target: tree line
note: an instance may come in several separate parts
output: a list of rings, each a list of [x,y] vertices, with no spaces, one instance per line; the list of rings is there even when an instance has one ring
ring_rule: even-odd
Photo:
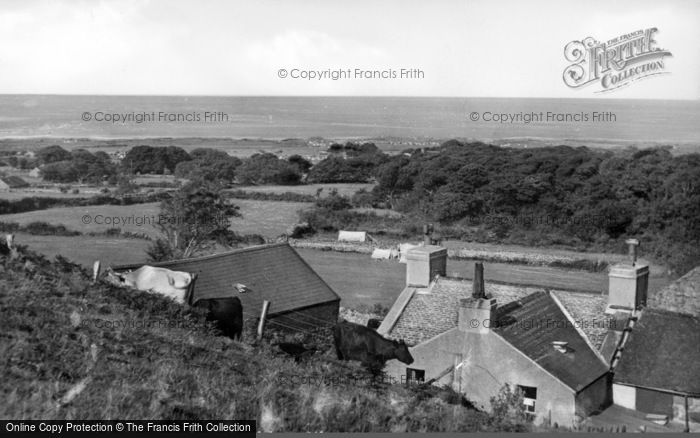
[[[123,175],[154,174],[158,175],[171,174],[180,178],[192,180],[205,180],[227,186],[235,183],[248,185],[267,184],[292,185],[299,184],[311,167],[311,162],[298,155],[293,155],[286,159],[280,158],[270,153],[259,153],[247,158],[242,159],[228,155],[225,151],[208,148],[199,148],[188,152],[177,146],[157,147],[143,145],[134,147],[128,151],[120,162],[114,162],[107,153],[101,151],[93,153],[83,149],[68,151],[59,146],[49,146],[38,151],[34,165],[40,166],[41,175],[45,181],[60,183],[102,183],[117,184]]]
[[[305,213],[304,219],[317,229],[329,230],[347,226],[392,229],[403,235],[414,229],[416,223],[434,222],[445,237],[540,246],[559,245],[586,250],[624,251],[624,239],[631,237],[641,238],[644,252],[682,274],[700,263],[700,154],[673,156],[667,148],[643,149],[630,148],[614,152],[581,147],[560,146],[522,149],[495,146],[478,142],[466,143],[452,140],[436,148],[408,150],[399,155],[385,156],[368,165],[368,172],[378,183],[371,192],[358,193],[339,208],[318,204],[316,209]],[[353,207],[375,207],[388,208],[405,214],[403,218],[394,220],[365,213],[354,213]]]
[[[647,243],[647,251],[681,271],[689,269],[700,263],[700,154],[673,156],[667,148],[637,150],[633,148],[615,152],[564,146],[521,149],[499,147],[485,144],[450,141],[437,148],[392,157],[374,170],[378,183],[373,192],[375,202],[384,203],[399,211],[416,214],[446,225],[461,225],[465,230],[478,224],[488,228],[501,240],[509,238],[536,244],[564,243],[579,246],[619,247],[622,239],[635,236]]]

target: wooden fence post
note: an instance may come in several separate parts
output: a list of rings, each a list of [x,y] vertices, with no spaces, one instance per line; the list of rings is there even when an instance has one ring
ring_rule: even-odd
[[[268,310],[270,305],[270,301],[266,300],[263,301],[263,302],[261,314],[257,330],[257,339],[259,342],[262,338],[264,329],[265,320],[267,316]]]
[[[92,282],[95,284],[99,276],[101,268],[101,264],[99,260],[98,260],[94,262],[93,269],[93,273]]]

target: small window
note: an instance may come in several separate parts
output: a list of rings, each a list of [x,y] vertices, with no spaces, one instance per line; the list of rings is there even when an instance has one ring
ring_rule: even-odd
[[[520,385],[516,386],[522,391],[524,399],[523,403],[528,414],[534,414],[535,410],[537,394],[537,387],[532,387]]]
[[[407,383],[417,383],[421,382],[421,383],[425,381],[425,370],[421,370],[417,369],[407,368],[406,375],[406,379]]]

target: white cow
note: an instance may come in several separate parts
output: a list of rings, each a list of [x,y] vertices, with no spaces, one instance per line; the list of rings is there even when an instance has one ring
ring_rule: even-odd
[[[189,287],[192,282],[192,274],[184,272],[168,270],[168,269],[145,265],[140,268],[127,273],[118,273],[108,268],[107,276],[107,280],[116,285],[122,287],[130,287],[142,291],[161,294],[176,301],[180,304],[184,304],[186,295]]]

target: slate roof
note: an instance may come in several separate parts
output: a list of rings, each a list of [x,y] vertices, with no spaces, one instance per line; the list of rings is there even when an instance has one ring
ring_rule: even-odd
[[[669,285],[665,288],[653,294],[649,299],[649,307],[690,314],[696,316],[700,316],[700,266],[693,269],[680,278]]]
[[[514,347],[571,388],[578,392],[607,372],[608,367],[595,352],[581,333],[576,328],[553,297],[548,292],[535,292],[498,308],[496,312],[497,323],[493,330]],[[552,344],[556,341],[566,342],[565,352],[557,351]]]
[[[404,339],[408,345],[416,345],[457,326],[459,300],[471,296],[472,281],[448,277],[441,277],[428,288],[418,288],[405,306],[395,323],[385,336],[395,339]],[[610,325],[610,317],[604,314],[607,301],[607,295],[556,290],[552,290],[591,342],[597,349],[601,346]],[[531,287],[485,282],[485,290],[487,294],[497,299],[498,307],[536,292],[545,290],[538,287]]]
[[[692,395],[700,397],[700,317],[658,309],[646,308],[642,312],[631,333],[615,371],[613,382],[656,389],[663,389]]]
[[[268,315],[272,316],[316,305],[340,300],[339,296],[328,285],[288,243],[256,246],[219,254],[197,258],[148,264],[173,270],[199,274],[195,284],[194,299],[233,296],[238,296],[241,300],[246,318],[259,316],[263,300],[271,301]],[[115,272],[139,268],[143,264],[114,266]],[[245,286],[251,290],[241,294],[234,285],[238,283]]]

